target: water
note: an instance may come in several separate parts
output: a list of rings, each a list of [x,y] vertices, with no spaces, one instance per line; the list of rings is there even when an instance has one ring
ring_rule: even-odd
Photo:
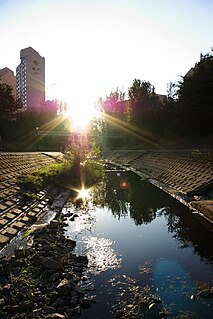
[[[76,207],[73,203],[68,203],[62,212],[72,216],[67,218],[68,224],[65,230],[67,236],[77,241],[76,253],[87,255],[89,260],[87,275],[89,279],[86,283],[90,295],[97,300],[90,309],[82,310],[81,318],[85,319],[94,318],[111,319],[116,317],[129,318],[211,318],[213,307],[213,298],[202,298],[197,296],[198,292],[213,286],[213,263],[212,232],[205,227],[186,207],[157,188],[142,180],[137,176],[128,172],[110,172],[107,176],[106,182],[93,190],[92,196],[83,207]]]

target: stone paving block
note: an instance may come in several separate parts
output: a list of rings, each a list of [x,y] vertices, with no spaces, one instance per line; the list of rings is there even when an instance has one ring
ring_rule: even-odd
[[[7,201],[3,203],[6,204],[4,205],[10,206],[14,205],[14,202],[12,201]]]
[[[18,221],[14,223],[10,226],[13,227],[20,229],[24,227],[25,225],[25,223]]]
[[[32,212],[38,213],[42,210],[36,206],[36,207],[32,209],[34,211]]]
[[[0,218],[0,227],[2,227],[8,223],[8,220],[4,219],[5,218]]]
[[[13,208],[10,212],[13,214],[18,215],[22,212],[22,210],[17,208]]]
[[[6,234],[8,236],[15,236],[18,232],[20,230],[11,227],[7,227],[9,228],[5,228],[7,229],[3,231],[4,236]]]
[[[32,211],[29,211],[27,214],[28,216],[33,217],[37,214],[36,213]]]
[[[5,214],[4,217],[10,219],[12,219],[16,217],[15,215],[9,212]]]
[[[7,236],[0,234],[0,244],[6,244],[9,240],[9,238]]]
[[[0,205],[0,212],[5,210],[7,207],[5,205],[1,204]]]
[[[31,219],[27,216],[25,216],[21,218],[20,221],[24,223],[26,223]]]

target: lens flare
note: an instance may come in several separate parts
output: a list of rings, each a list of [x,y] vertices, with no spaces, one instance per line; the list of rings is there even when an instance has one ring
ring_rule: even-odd
[[[81,189],[77,191],[78,193],[77,199],[82,199],[84,202],[90,195],[90,190],[92,189],[85,189],[83,186],[82,189]]]
[[[128,187],[128,183],[124,180],[123,179],[120,183],[121,190],[122,189],[127,189]]]

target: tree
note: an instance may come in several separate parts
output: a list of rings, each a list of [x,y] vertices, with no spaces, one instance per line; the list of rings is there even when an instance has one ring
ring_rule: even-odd
[[[2,84],[0,84],[0,110],[1,110],[0,114],[1,118],[4,118],[13,115],[16,110],[20,107],[20,103],[14,99],[12,92],[12,87],[4,83]]]
[[[181,82],[179,83],[178,98],[179,113],[181,113],[181,118],[183,131],[183,135],[194,136],[206,133],[212,132],[213,114],[213,56],[211,52],[205,55],[201,55],[201,58],[199,62],[195,64],[194,68],[190,74],[183,77]]]
[[[150,82],[146,81],[142,81],[139,79],[134,79],[133,82],[132,86],[129,88],[128,93],[129,97],[128,110],[128,115],[130,122],[140,127],[145,111],[151,108],[159,105],[159,99],[155,92],[154,86],[152,86]]]
[[[116,90],[111,92],[104,100],[102,99],[99,100],[100,110],[102,111],[103,117],[102,123],[101,123],[103,135],[108,136],[110,138],[105,137],[105,142],[107,146],[111,147],[115,147],[119,145],[124,135],[124,124],[126,121],[126,106],[127,104],[125,100],[125,93],[117,88]]]

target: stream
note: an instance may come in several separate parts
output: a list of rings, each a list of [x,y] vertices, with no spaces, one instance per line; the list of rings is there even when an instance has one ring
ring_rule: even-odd
[[[76,240],[76,253],[86,255],[88,259],[88,268],[85,274],[82,284],[94,302],[89,309],[82,310],[80,318],[86,319],[137,318],[176,318],[180,319],[193,318],[210,318],[213,310],[213,291],[210,290],[213,285],[213,260],[212,231],[203,225],[199,218],[193,215],[191,211],[185,206],[159,189],[132,173],[114,170],[106,174],[106,180],[91,190],[90,195],[83,204],[76,204],[68,201],[62,211],[68,222],[65,232],[66,237]]]

